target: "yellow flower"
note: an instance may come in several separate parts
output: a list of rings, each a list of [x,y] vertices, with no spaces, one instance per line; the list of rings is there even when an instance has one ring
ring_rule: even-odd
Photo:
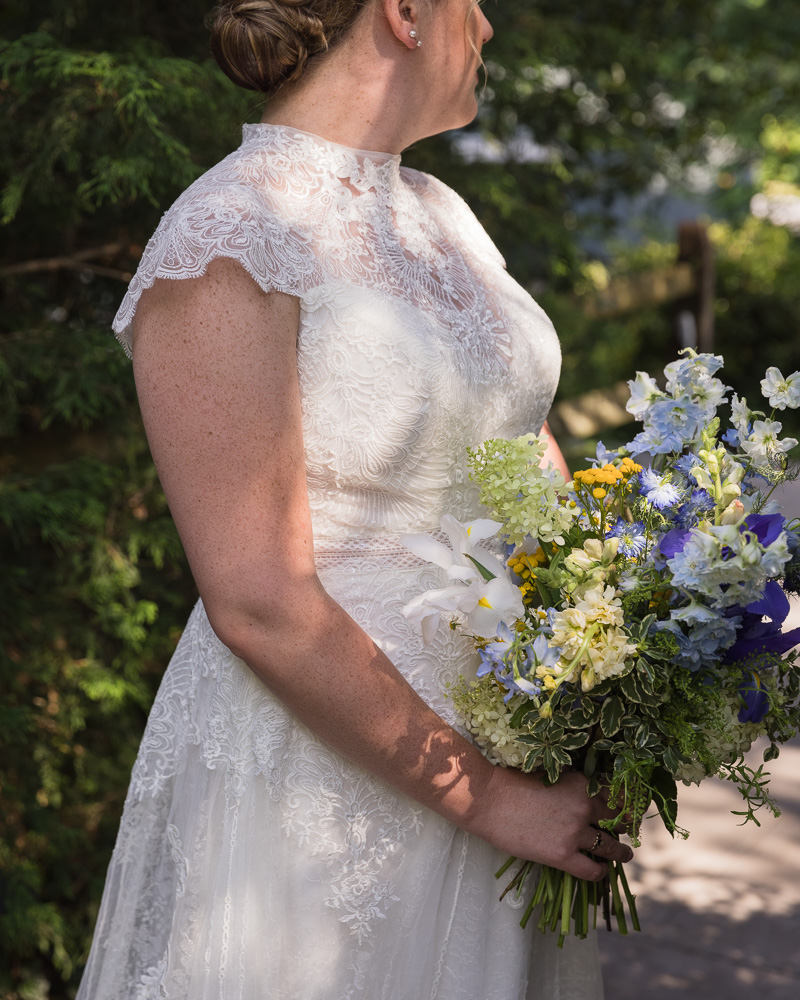
[[[592,495],[597,499],[603,499],[607,494],[605,489],[599,487],[592,490]]]
[[[630,457],[627,457],[622,460],[621,469],[624,476],[629,476],[642,471],[642,466],[634,462]]]

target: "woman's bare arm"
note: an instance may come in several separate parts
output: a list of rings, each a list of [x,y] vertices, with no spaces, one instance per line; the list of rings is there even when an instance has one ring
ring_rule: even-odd
[[[605,868],[579,852],[595,839],[589,825],[610,814],[599,800],[586,798],[584,778],[572,774],[554,788],[545,788],[539,778],[491,766],[476,749],[429,708],[375,644],[323,589],[314,570],[310,512],[307,499],[296,354],[299,307],[297,300],[278,293],[264,294],[237,263],[216,260],[202,279],[157,282],[142,298],[134,327],[134,369],[144,422],[156,466],[214,632],[307,726],[340,753],[459,826],[516,855],[556,865],[585,878],[601,878]],[[629,850],[606,838],[607,857],[626,857]]]
[[[547,436],[548,442],[541,462],[542,466],[547,467],[548,463],[552,464],[554,468],[561,472],[566,482],[572,481],[572,475],[561,450],[549,426],[549,422],[545,422],[541,432],[542,434]]]

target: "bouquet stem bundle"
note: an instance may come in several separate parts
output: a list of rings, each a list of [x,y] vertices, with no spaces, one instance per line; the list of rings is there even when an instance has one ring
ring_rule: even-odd
[[[597,928],[597,914],[600,907],[607,930],[612,930],[612,916],[616,923],[618,932],[627,936],[629,927],[624,910],[626,903],[634,931],[641,931],[635,902],[622,863],[610,862],[607,876],[599,882],[587,882],[561,870],[527,861],[523,863],[501,895],[501,899],[511,892],[521,895],[527,881],[532,878],[536,879],[535,889],[520,921],[520,926],[525,929],[537,907],[541,907],[537,926],[540,931],[558,932],[558,947],[563,946],[565,938],[571,934],[584,939],[590,931]],[[494,874],[499,880],[518,859],[511,858]]]

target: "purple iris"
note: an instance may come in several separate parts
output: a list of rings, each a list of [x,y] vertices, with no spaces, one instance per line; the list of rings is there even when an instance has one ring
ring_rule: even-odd
[[[765,622],[758,614],[743,614],[742,623],[738,630],[736,640],[726,653],[725,660],[731,662],[752,659],[764,654],[783,655],[800,643],[800,627],[785,632],[781,632],[781,623],[772,621]]]
[[[740,724],[751,722],[760,723],[769,709],[769,698],[761,687],[759,675],[751,672],[748,680],[739,688],[738,693],[740,699],[743,704],[738,714],[738,720]]]
[[[740,527],[754,533],[762,546],[767,547],[778,538],[785,527],[785,518],[779,513],[771,514],[749,514]]]
[[[754,659],[763,654],[783,655],[800,643],[800,627],[784,632],[780,629],[790,610],[789,601],[779,583],[773,579],[766,582],[762,597],[743,608],[733,607],[727,609],[726,616],[741,615],[742,619],[735,643],[726,651],[725,660],[729,662]],[[772,620],[764,621],[764,616]]]
[[[658,553],[664,560],[668,560],[674,557],[677,553],[682,552],[692,535],[691,529],[673,528],[668,531],[662,538],[657,549]]]

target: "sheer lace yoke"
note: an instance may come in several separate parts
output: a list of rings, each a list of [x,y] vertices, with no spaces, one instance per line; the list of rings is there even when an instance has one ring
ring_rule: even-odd
[[[384,535],[436,527],[443,512],[464,518],[478,514],[477,497],[468,480],[465,448],[490,436],[519,434],[542,425],[556,384],[560,358],[553,326],[532,299],[506,272],[502,258],[462,199],[435,178],[401,166],[399,155],[353,150],[287,126],[245,125],[242,146],[200,178],[169,209],[149,243],[113,326],[129,349],[130,326],[140,294],[158,278],[183,279],[202,275],[211,259],[222,256],[238,260],[265,291],[278,290],[301,298],[298,363],[303,405],[307,476],[316,538],[321,547],[344,537]]]

